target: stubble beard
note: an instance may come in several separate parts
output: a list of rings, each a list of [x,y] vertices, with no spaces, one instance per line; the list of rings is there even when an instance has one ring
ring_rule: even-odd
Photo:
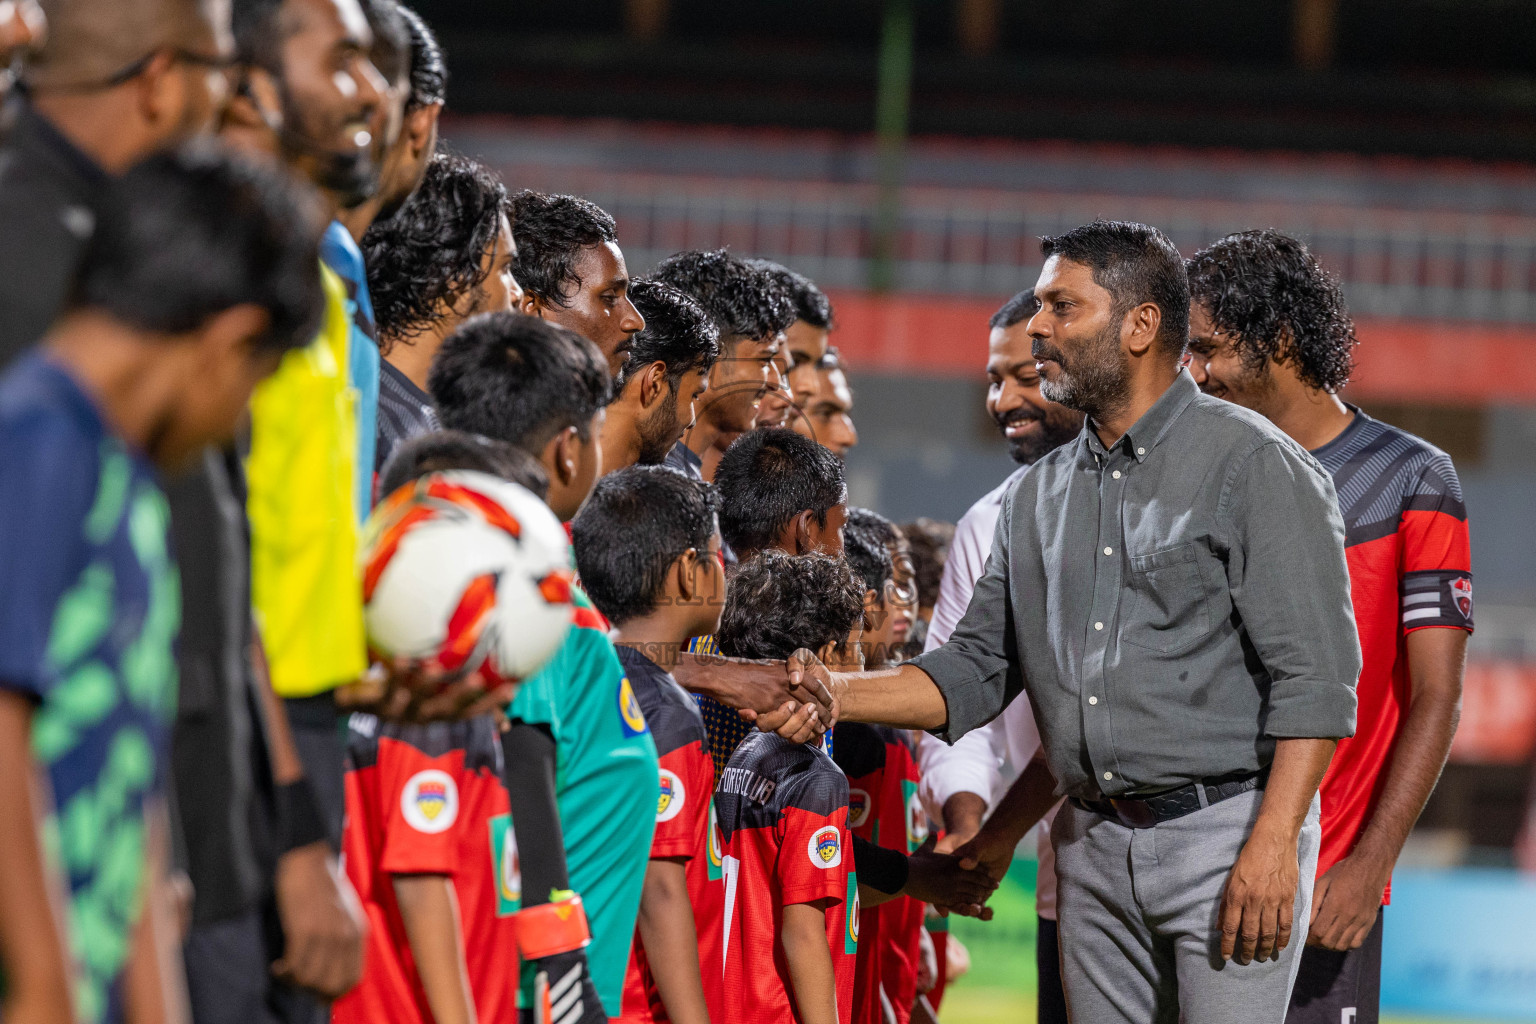
[[[1098,420],[1123,408],[1130,398],[1129,368],[1119,344],[1120,325],[1116,320],[1112,326],[1107,326],[1068,363],[1057,361],[1058,373],[1055,379],[1041,378],[1040,391],[1044,398]]]

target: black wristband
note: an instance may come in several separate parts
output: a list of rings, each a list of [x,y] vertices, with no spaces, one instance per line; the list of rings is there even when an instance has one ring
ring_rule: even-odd
[[[908,857],[897,851],[883,848],[854,835],[853,840],[854,860],[857,866],[858,881],[888,895],[899,895],[905,887],[908,879]]]
[[[308,779],[301,779],[295,782],[278,785],[275,790],[279,855],[316,842],[328,840],[328,831],[324,815]]]

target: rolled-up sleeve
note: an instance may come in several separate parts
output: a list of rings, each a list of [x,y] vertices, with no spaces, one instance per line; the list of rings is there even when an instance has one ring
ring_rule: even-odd
[[[1354,735],[1356,706],[1355,688],[1362,665],[1343,544],[1344,528],[1333,485],[1327,474],[1304,453],[1286,443],[1272,440],[1260,445],[1230,472],[1217,514],[1228,534],[1227,570],[1230,593],[1245,631],[1271,679],[1263,730],[1271,738],[1340,738]]]
[[[1022,690],[1014,616],[1009,587],[1009,559],[1014,492],[1009,492],[999,516],[990,555],[963,617],[945,644],[913,659],[912,663],[930,676],[946,699],[947,724],[933,734],[951,744],[966,733],[996,718],[1011,696]]]

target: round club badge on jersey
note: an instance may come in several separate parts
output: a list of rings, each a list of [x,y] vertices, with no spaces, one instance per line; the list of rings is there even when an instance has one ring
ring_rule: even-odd
[[[809,859],[813,866],[822,869],[831,869],[841,864],[842,847],[840,830],[835,826],[824,826],[813,833],[808,842],[807,850]]]
[[[914,852],[926,841],[929,831],[928,819],[914,785],[914,790],[908,797],[906,807],[906,827],[909,852]],[[904,781],[904,786],[913,784]]]
[[[666,822],[676,817],[684,807],[686,794],[682,781],[675,773],[663,767],[660,771],[660,788],[657,807],[657,815],[656,819],[658,823]]]
[[[418,772],[407,781],[401,793],[401,811],[406,823],[418,831],[429,834],[441,833],[453,825],[457,817],[459,800],[456,783],[449,774],[440,770],[432,769]]]
[[[868,819],[871,805],[870,795],[867,791],[857,788],[849,788],[849,814],[848,825],[850,829],[856,829],[862,827]]]
[[[625,735],[629,737],[637,736],[647,732],[647,725],[642,711],[635,696],[629,679],[625,676],[621,680],[618,696],[621,725]]]

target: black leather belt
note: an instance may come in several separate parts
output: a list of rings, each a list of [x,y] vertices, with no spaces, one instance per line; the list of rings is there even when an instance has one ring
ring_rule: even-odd
[[[1267,781],[1267,769],[1258,772],[1230,775],[1204,779],[1170,790],[1148,795],[1096,799],[1070,798],[1072,803],[1082,809],[1093,812],[1133,829],[1153,828],[1160,823],[1178,818],[1251,790],[1262,789]]]

